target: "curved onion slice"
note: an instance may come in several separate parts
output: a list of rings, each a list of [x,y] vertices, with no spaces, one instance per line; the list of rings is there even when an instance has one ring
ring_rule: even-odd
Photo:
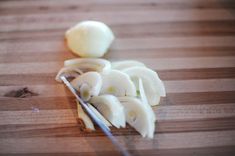
[[[80,75],[84,73],[79,69],[76,67],[64,67],[61,69],[60,70],[56,76],[55,80],[59,82],[62,82],[60,78],[60,76],[65,75],[67,77],[78,77],[76,76]]]
[[[126,120],[128,124],[129,124],[134,128],[144,137],[153,138],[155,126],[155,123],[151,120],[150,120],[152,112],[149,112],[153,110],[150,110],[146,109],[145,105],[139,99],[132,97],[121,97],[117,98],[119,99],[121,103],[124,107]]]
[[[138,78],[141,78],[143,82],[144,89],[148,100],[148,103],[153,106],[159,104],[159,96],[166,96],[165,88],[163,83],[158,76],[157,73],[152,70],[148,68],[142,67],[133,67],[125,69],[124,68],[123,72],[127,73],[135,83]]]
[[[148,111],[150,115],[149,118],[150,116],[149,122],[151,122],[155,123],[156,119],[156,117],[154,112],[151,107],[148,103],[147,97],[146,97],[143,85],[142,79],[139,79],[139,85],[140,97],[143,104],[146,108]],[[149,124],[151,125],[148,132],[147,136],[150,138],[151,138],[155,137],[153,136],[155,128],[155,124]]]
[[[99,113],[95,107],[88,103],[88,106],[100,120],[108,127],[109,127],[113,126],[104,118],[102,114]]]
[[[123,61],[119,61],[111,63],[112,68],[117,70],[121,70],[132,67],[136,66],[145,67],[144,63],[138,61],[132,60],[127,60]]]
[[[156,121],[156,117],[154,112],[153,112],[151,107],[148,103],[148,102],[144,89],[142,79],[139,79],[139,84],[140,98],[142,102],[146,108],[147,109],[148,109],[150,113],[151,111],[151,117],[152,115],[151,120],[155,122]]]
[[[86,58],[78,58],[74,59],[71,59],[64,61],[64,66],[66,67],[70,66],[74,67],[74,66],[86,72],[87,71],[92,71],[103,72],[111,69],[111,63],[107,60],[103,59],[100,59],[96,58],[98,59]]]
[[[81,106],[79,102],[77,100],[77,106],[78,118],[82,120],[87,130],[91,130],[91,131],[95,130],[94,125],[90,118],[89,117],[84,111]]]
[[[80,76],[79,76],[72,81],[71,83],[74,88],[80,92],[80,94],[81,98],[85,101],[88,101],[92,96],[96,96],[99,95],[102,84],[102,80],[101,75],[97,72],[88,72],[86,73],[85,73]]]
[[[91,98],[90,103],[92,103],[101,113],[106,119],[112,123],[115,127],[120,128],[120,126],[123,127],[125,127],[125,117],[124,110],[123,106],[122,106],[117,98],[118,97],[116,97],[112,95],[102,95],[100,96],[96,96]]]
[[[120,71],[116,70],[111,70],[107,72],[101,74],[102,78],[103,85],[102,86],[101,90],[101,94],[111,94],[119,97],[122,96],[136,96],[136,88],[134,84],[131,80],[129,76],[126,74]]]

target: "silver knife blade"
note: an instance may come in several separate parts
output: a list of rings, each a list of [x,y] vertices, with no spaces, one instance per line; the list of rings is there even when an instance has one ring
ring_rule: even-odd
[[[81,98],[77,93],[77,92],[70,83],[65,76],[61,76],[60,78],[63,82],[73,94],[87,113],[92,119],[101,129],[111,141],[118,151],[124,156],[131,156],[129,152],[121,145],[120,145],[116,139],[112,134],[110,131],[109,127],[106,126],[95,114],[88,106],[86,102],[84,102]]]

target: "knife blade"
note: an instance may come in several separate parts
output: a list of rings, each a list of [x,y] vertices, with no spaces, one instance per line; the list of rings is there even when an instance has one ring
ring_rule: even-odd
[[[60,78],[67,87],[73,94],[79,102],[80,103],[82,107],[87,113],[91,118],[100,128],[103,132],[110,140],[119,152],[124,156],[131,156],[129,152],[120,144],[119,144],[117,140],[112,134],[110,131],[109,127],[106,126],[95,114],[88,106],[86,102],[82,100],[82,99],[77,93],[77,92],[70,83],[65,76],[62,75]]]

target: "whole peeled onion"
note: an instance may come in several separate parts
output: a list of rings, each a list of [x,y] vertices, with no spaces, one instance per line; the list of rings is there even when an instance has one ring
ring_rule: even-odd
[[[109,27],[105,24],[101,22],[95,21],[83,21],[66,31],[65,38],[66,36],[67,44],[68,48],[74,53],[82,57],[102,57],[107,51],[114,39],[114,37],[113,33]]]

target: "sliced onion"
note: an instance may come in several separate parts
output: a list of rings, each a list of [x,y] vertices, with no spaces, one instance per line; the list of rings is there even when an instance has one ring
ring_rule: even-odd
[[[77,106],[78,118],[82,120],[87,130],[91,130],[91,131],[95,130],[94,124],[93,123],[89,117],[84,111],[81,106],[79,102],[77,100]]]
[[[99,95],[101,88],[102,84],[102,80],[101,75],[97,72],[87,72],[78,77],[74,79],[71,83],[74,88],[80,92],[80,94],[84,101],[88,101],[92,96],[96,96]]]
[[[85,72],[88,71],[92,71],[103,72],[107,71],[111,69],[111,64],[108,60],[102,59],[100,59],[96,58],[98,59],[86,58],[75,58],[77,59],[72,59],[64,61],[64,66],[67,67],[69,66],[76,67]]]
[[[102,114],[98,112],[98,111],[95,107],[88,103],[88,106],[100,120],[108,127],[111,127],[113,125],[109,124],[111,123],[107,121]]]
[[[154,133],[152,130],[155,124],[155,123],[150,120],[151,116],[151,113],[139,99],[132,97],[121,97],[117,98],[119,99],[121,103],[124,107],[125,115],[127,123],[131,125],[132,127],[136,129],[137,133],[138,132],[144,137],[152,138]],[[152,134],[149,133],[151,132]]]
[[[154,136],[156,116],[151,106],[158,104],[160,100],[160,96],[166,96],[165,88],[163,83],[156,72],[148,68],[141,62],[131,60],[125,61],[121,61],[112,63],[112,69],[109,61],[103,59],[79,58],[65,61],[64,63],[65,67],[60,70],[56,77],[56,81],[61,81],[59,76],[64,75],[71,77],[77,77],[70,82],[74,88],[79,91],[81,98],[85,101],[89,101],[88,106],[106,126],[111,126],[111,124],[118,128],[125,127],[127,122],[139,132],[144,137],[153,138]],[[86,114],[78,102],[78,115],[83,121],[87,129],[94,130],[94,126],[90,118]]]
[[[143,85],[142,79],[139,79],[139,85],[140,97],[143,104],[146,108],[146,109],[149,113],[151,115],[147,116],[149,117],[149,122],[152,122],[155,123],[156,119],[155,113],[154,112],[150,105],[148,103],[147,97],[146,97]],[[152,124],[150,123],[150,127],[147,135],[149,138],[153,138],[154,133],[155,129],[155,124]]]
[[[140,78],[141,78],[143,82],[143,84],[147,99],[148,99],[148,103],[153,106],[159,104],[159,96],[166,96],[165,88],[163,83],[158,76],[157,73],[152,70],[148,68],[142,67],[132,67],[124,70],[122,71],[129,75],[134,82],[137,82],[139,77]]]
[[[125,127],[125,117],[124,110],[123,106],[122,106],[117,98],[118,97],[116,97],[112,95],[103,95],[99,96],[96,96],[91,98],[90,103],[92,103],[101,113],[107,120],[111,122],[111,124],[118,128],[123,127]]]
[[[117,70],[121,70],[132,67],[136,66],[145,67],[144,63],[138,61],[132,60],[127,60],[123,61],[119,61],[111,63],[112,68]]]
[[[102,83],[101,93],[99,94],[111,94],[119,97],[122,96],[136,96],[136,89],[134,83],[133,83],[128,75],[120,71],[116,70],[111,70],[107,72],[100,74],[102,75],[102,79],[103,85]]]

